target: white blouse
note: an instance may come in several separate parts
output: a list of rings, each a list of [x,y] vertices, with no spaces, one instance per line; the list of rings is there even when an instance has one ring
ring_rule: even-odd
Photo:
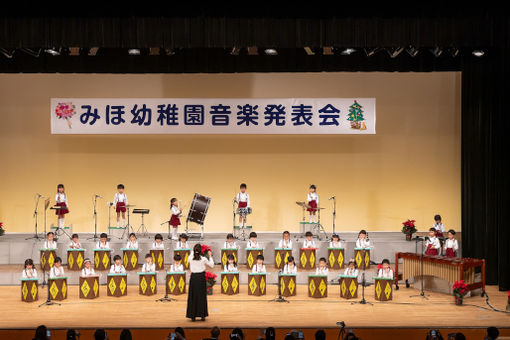
[[[132,243],[129,239],[126,244],[126,247],[124,248],[136,250],[138,249],[138,241],[136,240],[133,242]]]
[[[319,201],[319,197],[317,193],[315,192],[311,193],[308,193],[307,196],[307,201],[309,202],[315,200],[318,205]]]
[[[99,240],[96,244],[96,249],[110,249],[110,245],[108,241],[104,244],[100,241]]]
[[[171,213],[174,215],[180,215],[181,211],[177,206],[173,205],[171,207]]]
[[[260,248],[259,243],[256,241],[248,240],[246,248]]]
[[[57,243],[55,241],[51,241],[51,242],[48,240],[46,240],[43,245],[43,249],[57,249]]]
[[[354,276],[358,276],[358,269],[354,268],[352,269],[348,267],[347,267],[344,272],[344,275]]]
[[[445,242],[444,247],[445,251],[446,249],[451,248],[455,251],[459,250],[458,249],[458,241],[455,239],[446,239]]]
[[[237,202],[245,202],[247,203],[247,207],[250,207],[250,198],[248,193],[246,191],[245,193],[239,192],[236,196],[236,198],[235,198]]]
[[[206,265],[213,269],[214,265],[214,262],[212,256],[208,259],[205,257],[201,256],[200,260],[194,260],[191,256],[189,260],[190,268],[191,273],[200,273],[205,271],[206,267]]]
[[[266,273],[266,268],[264,264],[263,263],[260,267],[258,264],[254,264],[252,268],[252,273]]]
[[[290,240],[288,240],[283,239],[279,241],[279,243],[278,247],[281,248],[292,248],[292,240],[288,239]]]
[[[370,241],[366,239],[358,238],[356,242],[356,248],[369,248],[370,246]]]
[[[69,249],[79,249],[81,248],[81,244],[78,242],[71,241],[69,245]]]
[[[183,272],[184,270],[184,268],[182,264],[176,265],[178,264],[172,264],[170,267],[170,272],[172,273],[179,272]]]
[[[111,266],[110,270],[110,273],[117,274],[122,273],[126,273],[125,267],[121,264],[122,265],[117,265],[115,263]]]
[[[153,262],[152,264],[144,263],[144,265],[142,267],[142,272],[153,272],[157,271],[155,269],[155,265]]]
[[[440,232],[445,232],[445,228],[443,224],[441,223],[434,223],[432,227],[436,229],[437,230],[442,231]]]
[[[317,267],[316,270],[316,275],[327,275],[329,271],[327,267],[321,268],[322,267]]]
[[[65,203],[67,207],[68,206],[68,202],[67,197],[65,193],[57,193],[55,199],[56,202],[59,203]]]
[[[394,278],[393,274],[393,270],[390,268],[387,269],[389,270],[385,270],[384,268],[380,268],[382,269],[379,269],[377,277],[384,278]]]
[[[233,265],[231,265],[227,263],[228,264],[225,264],[224,268],[224,272],[238,272],[238,270],[237,266]]]
[[[314,240],[312,240],[310,241],[305,239],[303,243],[303,248],[316,248],[316,246]]]
[[[119,202],[123,202],[127,205],[128,205],[128,201],[127,196],[125,193],[121,193],[123,194],[117,192],[114,196],[114,200],[113,201],[114,205]]]
[[[178,241],[175,249],[190,249],[190,247],[187,241],[183,243],[184,242]]]
[[[162,242],[158,244],[157,242],[153,242],[152,247],[153,250],[164,250],[164,243]]]
[[[225,240],[223,248],[228,249],[238,249],[238,248],[235,242],[232,242],[230,243],[226,241]]]
[[[55,266],[53,266],[50,270],[50,278],[54,278],[63,277],[64,275],[64,270],[62,266],[59,268],[58,268]]]
[[[439,249],[441,248],[439,240],[437,237],[429,237],[429,238],[425,243],[425,248],[428,248],[429,244],[433,246],[430,248]]]
[[[341,242],[341,241],[336,242],[330,241],[329,246],[331,248],[343,248]]]
[[[96,274],[95,275],[95,270],[91,267],[90,269],[86,268],[83,268],[81,272],[81,276],[95,276]]]
[[[286,264],[283,269],[283,274],[297,274],[297,269],[296,265],[294,265],[291,267],[290,268],[289,264]]]
[[[35,268],[31,268],[33,269],[24,269],[22,272],[22,278],[37,278],[37,272]]]

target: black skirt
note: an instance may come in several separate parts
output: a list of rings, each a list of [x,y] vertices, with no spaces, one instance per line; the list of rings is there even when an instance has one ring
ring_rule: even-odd
[[[186,318],[202,317],[208,317],[207,292],[206,284],[205,271],[200,273],[191,273],[189,284],[188,296]]]

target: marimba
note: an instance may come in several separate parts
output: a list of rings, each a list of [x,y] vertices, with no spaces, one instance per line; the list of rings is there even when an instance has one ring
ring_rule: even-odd
[[[106,271],[110,270],[110,249],[93,249],[94,253],[94,269],[97,270],[102,271]]]
[[[388,301],[392,300],[392,288],[393,278],[386,278],[374,277],[375,297],[376,300],[381,301]]]
[[[98,274],[93,276],[79,276],[79,299],[94,299],[99,297],[99,278]]]
[[[221,275],[221,288],[222,286],[221,292],[222,294],[231,295],[239,294],[239,288],[240,284],[239,277],[239,272],[222,272]]]
[[[452,285],[457,281],[462,280],[468,285],[468,290],[482,289],[482,297],[485,293],[485,259],[463,258],[451,258],[439,256],[435,256],[423,255],[423,275],[437,277],[447,281]],[[406,286],[409,287],[408,278],[421,277],[421,267],[420,254],[412,253],[396,253],[395,274],[395,288],[398,289],[399,271],[399,259],[403,259],[402,268],[402,279],[406,281]],[[475,268],[481,267],[481,281],[475,283]]]
[[[52,267],[53,267],[54,261],[57,256],[56,253],[56,249],[40,249],[40,262],[41,270],[48,272],[49,272]]]
[[[248,273],[248,295],[260,296],[266,294],[266,273]]]
[[[328,250],[328,264],[330,269],[337,270],[342,269],[344,266],[344,248],[333,248],[329,247]]]
[[[84,255],[85,250],[83,249],[67,249],[67,269],[73,271],[77,271],[83,269]]]
[[[327,297],[327,275],[309,275],[308,280],[308,295],[309,297],[318,298],[322,298]]]
[[[133,249],[121,248],[121,251],[123,251],[123,264],[126,270],[126,271],[130,271],[138,269],[138,258],[139,254],[138,253],[138,249]]]
[[[281,295],[285,297],[294,296],[296,295],[296,287],[297,289],[296,280],[296,274],[279,274],[278,279],[279,284],[278,287],[279,290]]]
[[[355,248],[354,251],[354,258],[357,266],[359,270],[369,269],[370,267],[370,252],[371,248]]]
[[[285,265],[288,261],[288,257],[293,255],[292,254],[292,249],[290,248],[275,248],[274,258],[275,260],[275,268],[278,269],[283,269]]]
[[[169,294],[176,295],[180,295],[186,293],[186,273],[184,272],[167,272],[166,281],[166,293]]]
[[[339,275],[340,291],[340,297],[347,299],[356,298],[357,298],[358,292],[358,280],[357,276],[343,275]]]
[[[160,270],[164,269],[164,250],[162,249],[150,249],[150,254],[152,257],[154,265],[155,263],[156,270]]]
[[[155,272],[138,272],[139,280],[139,294],[142,295],[149,296],[153,295],[157,293],[157,273]]]
[[[246,263],[247,267],[251,270],[253,266],[256,262],[256,259],[258,255],[263,255],[263,249],[261,248],[246,248]]]
[[[223,269],[227,262],[227,256],[231,254],[234,256],[234,260],[237,264],[238,262],[238,249],[234,248],[222,248],[221,251],[221,259],[222,267]]]
[[[107,276],[107,296],[112,296],[116,297],[127,296],[127,273],[121,273],[117,274],[109,273]]]
[[[300,251],[300,268],[310,270],[315,268],[316,264],[316,248],[301,248]]]
[[[21,278],[21,300],[25,302],[30,302],[37,301],[38,299],[38,279],[36,278]]]
[[[50,300],[55,300],[59,301],[62,300],[67,299],[68,288],[67,283],[67,277],[59,277],[55,278],[48,278],[49,296]]]
[[[179,255],[181,256],[182,262],[184,269],[189,269],[189,258],[191,251],[191,249],[187,248],[182,248],[180,249],[174,249],[174,255],[178,254]]]

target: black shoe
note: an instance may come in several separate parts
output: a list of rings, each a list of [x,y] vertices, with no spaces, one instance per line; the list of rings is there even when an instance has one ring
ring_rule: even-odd
[[[205,321],[205,317],[201,317],[201,321]]]
[[[193,322],[197,321],[196,320],[195,317],[192,317],[191,320]]]

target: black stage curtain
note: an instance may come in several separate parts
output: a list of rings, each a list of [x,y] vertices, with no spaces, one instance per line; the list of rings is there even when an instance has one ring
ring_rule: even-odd
[[[488,284],[498,284],[501,290],[510,290],[510,170],[508,137],[510,126],[510,112],[508,104],[510,89],[508,77],[510,73],[510,57],[508,39],[509,23],[501,23],[498,33],[502,45],[486,57],[478,59],[464,58],[462,68],[462,247],[463,257],[485,258],[487,267],[486,278]]]

